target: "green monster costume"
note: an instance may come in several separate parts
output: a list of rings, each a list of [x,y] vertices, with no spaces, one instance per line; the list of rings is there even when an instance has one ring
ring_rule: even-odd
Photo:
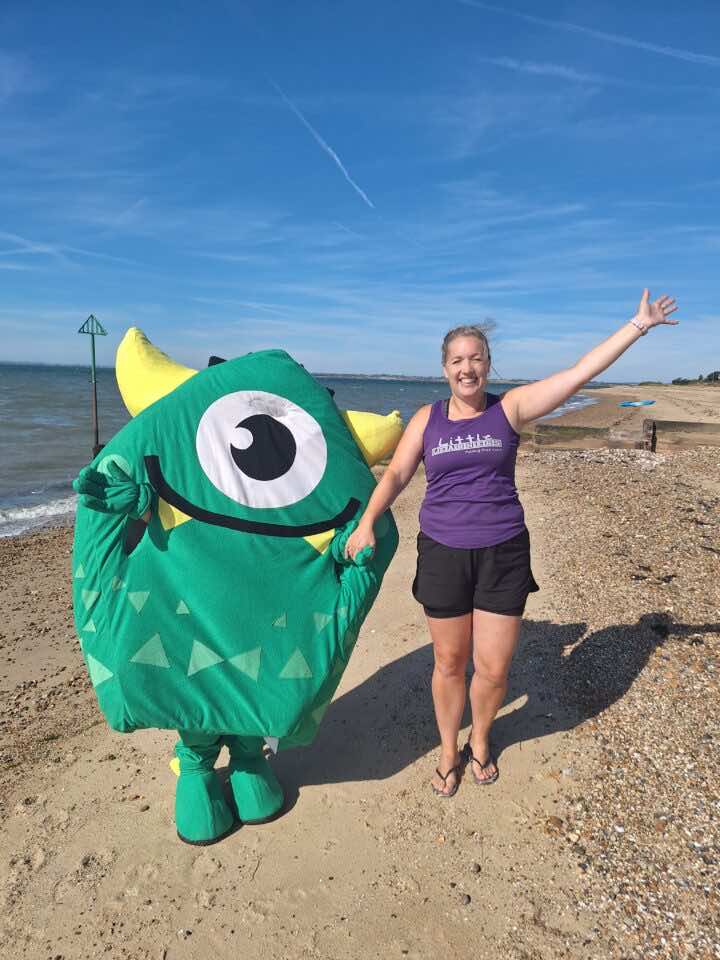
[[[230,749],[230,785],[240,821],[262,823],[280,813],[284,794],[264,754],[265,741],[274,749],[310,744],[332,698],[397,545],[397,530],[389,510],[376,525],[376,551],[349,562],[343,548],[376,484],[368,465],[393,450],[402,429],[397,412],[387,417],[339,412],[329,392],[283,351],[269,350],[217,363],[198,373],[173,363],[133,327],[118,349],[117,372],[121,392],[133,417],[76,480],[79,497],[73,556],[74,616],[82,650],[101,709],[112,728],[124,732],[153,727],[179,730],[176,824],[180,839],[197,844],[213,843],[232,830],[236,818],[212,769],[223,744]]]

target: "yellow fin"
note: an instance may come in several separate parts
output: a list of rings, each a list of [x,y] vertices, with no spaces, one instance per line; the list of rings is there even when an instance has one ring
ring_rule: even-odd
[[[175,507],[171,505],[161,498],[158,498],[158,514],[164,530],[169,530],[181,525],[192,518]]]
[[[176,777],[180,777],[180,760],[176,755],[169,763],[169,767]]]
[[[335,530],[334,529],[310,536],[304,538],[307,543],[316,549],[319,553],[323,554],[328,548],[335,534]]]
[[[118,348],[116,356],[116,377],[122,398],[131,416],[135,416],[156,401],[167,395],[178,386],[194,375],[197,371],[175,362],[151,343],[139,328],[131,327],[126,333]]]
[[[375,465],[394,451],[402,435],[403,429],[403,422],[397,410],[385,416],[359,411],[340,411],[351,433],[369,466]]]

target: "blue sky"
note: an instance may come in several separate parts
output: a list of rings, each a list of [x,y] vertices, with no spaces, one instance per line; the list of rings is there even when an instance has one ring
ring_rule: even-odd
[[[202,366],[211,352],[226,356],[281,345],[314,371],[438,373],[439,340],[449,326],[495,318],[494,362],[501,377],[540,377],[571,362],[633,313],[643,286],[678,297],[682,326],[654,330],[612,368],[606,379],[690,377],[720,367],[720,313],[717,282],[720,251],[720,5],[714,0],[672,4],[666,13],[654,2],[515,0],[507,6],[466,0],[279,2],[64,4],[3,1],[0,11],[0,359],[70,363],[86,361],[88,342],[74,332],[92,311],[111,332],[99,345],[100,362],[111,363],[123,330],[137,324],[163,349],[183,362]]]

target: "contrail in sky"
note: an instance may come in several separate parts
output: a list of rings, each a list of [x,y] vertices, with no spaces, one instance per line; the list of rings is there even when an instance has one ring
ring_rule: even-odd
[[[272,85],[285,103],[297,117],[311,134],[316,141],[322,148],[332,159],[340,170],[345,178],[353,188],[370,208],[375,209],[374,205],[367,195],[362,189],[351,177],[337,154],[312,126],[293,102],[287,96],[277,83],[271,80],[270,81]]]
[[[671,47],[662,46],[621,35],[612,34],[564,21],[552,20],[539,17],[478,0],[457,0],[462,4],[467,6],[499,13],[514,17],[529,22],[549,27],[587,35],[616,44],[667,56],[686,61],[715,67],[720,66],[720,57],[685,50]]]

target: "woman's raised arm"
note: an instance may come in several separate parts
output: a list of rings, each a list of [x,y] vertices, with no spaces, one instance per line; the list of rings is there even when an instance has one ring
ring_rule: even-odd
[[[650,304],[649,291],[645,289],[636,315],[608,338],[583,356],[574,366],[531,384],[524,385],[508,391],[502,398],[503,409],[514,428],[519,431],[528,423],[550,413],[561,405],[586,383],[596,377],[614,363],[626,350],[652,327],[663,324],[676,325],[679,321],[668,319],[677,309],[675,300],[665,295]]]

